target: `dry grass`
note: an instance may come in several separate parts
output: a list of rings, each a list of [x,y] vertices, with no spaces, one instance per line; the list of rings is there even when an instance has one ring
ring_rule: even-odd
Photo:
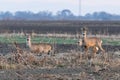
[[[0,69],[4,71],[7,70],[14,70],[14,72],[12,73],[0,72],[0,76],[3,74],[7,76],[8,75],[13,76],[13,78],[9,77],[8,78],[4,77],[3,76],[3,80],[8,79],[18,79],[25,80],[23,79],[30,80],[38,80],[42,79],[44,80],[48,79],[55,80],[76,80],[109,80],[113,79],[118,80],[120,77],[119,69],[120,65],[120,62],[119,51],[113,52],[107,52],[106,62],[104,59],[101,55],[102,54],[97,54],[97,57],[94,59],[89,59],[87,60],[83,58],[83,54],[82,52],[72,51],[71,49],[71,53],[58,53],[52,56],[50,55],[46,55],[38,56],[34,54],[29,51],[25,50],[22,50],[22,53],[16,50],[15,52],[5,55],[6,56],[1,55],[0,58]],[[37,70],[37,69],[39,70],[41,69],[50,70],[49,73],[44,73],[43,71],[43,74],[39,73],[39,71],[34,73],[34,70]],[[52,69],[59,69],[63,70],[63,73],[58,73],[62,71],[56,72],[52,72]],[[23,70],[33,70],[33,71],[29,72]],[[77,68],[80,70],[79,72],[76,70]],[[71,69],[67,71],[66,69]],[[18,77],[14,77],[14,75],[16,76]]]
[[[29,68],[36,68],[34,67],[39,68],[37,67],[42,68],[48,68],[52,67],[50,68],[61,67],[75,67],[79,66],[78,67],[82,65],[82,64],[86,65],[90,65],[89,63],[99,66],[107,65],[107,66],[109,65],[118,66],[120,62],[119,56],[119,52],[114,52],[114,54],[112,53],[106,53],[108,54],[105,62],[103,58],[100,54],[97,54],[97,57],[94,59],[87,60],[81,57],[83,57],[83,54],[79,52],[74,53],[76,52],[73,51],[72,53],[60,53],[53,55],[55,56],[45,55],[40,56],[34,55],[35,54],[28,52],[30,51],[22,51],[24,52],[20,55],[19,56],[15,54],[20,54],[18,53],[14,53],[8,54],[4,56],[1,56],[0,59],[0,66],[2,70],[2,68],[5,69],[3,68],[8,67],[8,69],[13,67],[13,69],[18,66],[15,66],[20,64],[25,66],[29,66]]]

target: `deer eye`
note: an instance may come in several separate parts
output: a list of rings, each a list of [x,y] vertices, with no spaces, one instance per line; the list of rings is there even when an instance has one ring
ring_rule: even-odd
[[[26,40],[29,41],[29,39]]]
[[[85,33],[82,34],[85,35]]]

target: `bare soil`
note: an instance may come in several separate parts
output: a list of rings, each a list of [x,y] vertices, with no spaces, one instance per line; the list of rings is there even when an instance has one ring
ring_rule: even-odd
[[[32,58],[30,57],[29,59],[23,56],[24,57],[24,62],[19,63],[15,63],[14,65],[16,66],[17,64],[17,67],[11,68],[7,68],[7,66],[0,70],[0,80],[119,80],[120,78],[120,46],[104,46],[106,50],[107,54],[107,57],[105,61],[101,54],[97,54],[97,58],[87,60],[83,58],[82,59],[80,54],[82,54],[83,57],[83,55],[81,51],[76,51],[78,50],[77,47],[79,46],[71,45],[57,45],[55,50],[59,49],[58,53],[52,56],[32,56]],[[7,53],[3,55],[7,56],[8,54],[14,52],[15,50],[11,45],[11,44],[8,45],[4,44],[1,48],[1,50],[7,48],[9,49]],[[25,46],[25,44],[21,44],[21,46],[19,47],[26,49]],[[24,63],[25,62],[28,62],[26,63],[28,64]],[[7,51],[6,49],[5,51]],[[29,54],[28,52],[27,54]],[[13,54],[9,54],[11,55]],[[1,69],[1,65],[0,67]],[[4,53],[4,50],[3,51]]]

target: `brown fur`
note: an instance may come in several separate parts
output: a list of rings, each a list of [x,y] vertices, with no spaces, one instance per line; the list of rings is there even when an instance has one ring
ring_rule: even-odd
[[[36,44],[31,44],[31,39],[29,35],[27,37],[27,45],[30,49],[31,52],[39,54],[44,53],[49,54],[51,52],[52,48],[53,47],[49,44],[42,44],[44,43]]]
[[[102,52],[104,53],[105,52],[103,48],[102,47],[102,40],[100,38],[94,37],[86,37],[86,34],[87,32],[85,28],[83,30],[83,35],[82,42],[79,41],[79,45],[80,45],[84,46],[85,50],[85,55],[88,56],[88,51],[91,46],[93,49],[93,57],[92,55],[93,59],[96,55],[97,50],[98,52],[98,48],[101,49]]]
[[[43,53],[47,53],[48,54],[52,49],[51,45],[47,44],[32,44],[30,48],[31,52],[40,54]]]

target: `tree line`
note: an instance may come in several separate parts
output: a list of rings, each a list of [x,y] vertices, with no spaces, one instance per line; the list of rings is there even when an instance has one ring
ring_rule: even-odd
[[[8,11],[4,12],[0,12],[0,20],[120,20],[120,15],[112,14],[102,11],[103,12],[96,12],[89,14],[91,13],[88,13],[83,16],[79,16],[72,13],[73,12],[68,9],[63,9],[65,10],[59,11],[55,14],[51,13],[53,12],[47,11],[41,11],[37,13],[36,13],[29,11],[18,11],[14,13],[12,13]]]

